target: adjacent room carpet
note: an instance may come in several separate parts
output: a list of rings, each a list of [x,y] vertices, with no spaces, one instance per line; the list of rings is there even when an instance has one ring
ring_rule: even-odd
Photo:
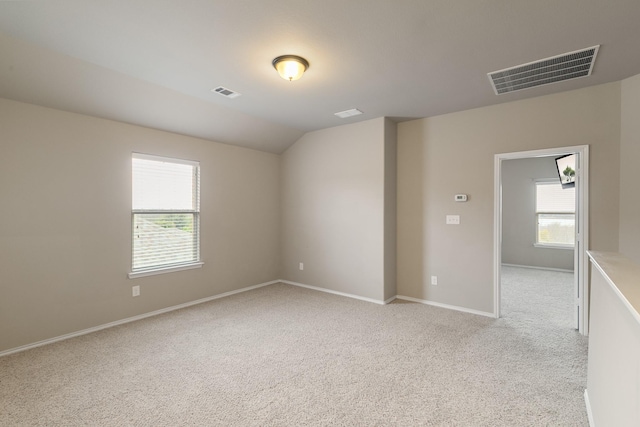
[[[564,310],[568,275],[504,267],[503,318],[495,319],[402,301],[383,306],[282,284],[278,284],[1,358],[0,359],[0,425],[5,426],[329,426],[588,426],[583,396],[586,380],[587,340],[572,329],[571,311]]]

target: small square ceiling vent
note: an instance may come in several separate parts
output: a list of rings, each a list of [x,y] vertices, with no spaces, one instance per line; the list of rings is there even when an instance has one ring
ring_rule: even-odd
[[[488,76],[496,95],[512,92],[566,80],[589,76],[591,74],[599,46],[599,45],[593,47],[556,56],[525,64],[489,73]]]
[[[340,118],[346,118],[358,115],[363,114],[363,112],[359,110],[354,108],[354,109],[347,110],[335,113],[333,114]]]
[[[240,93],[236,92],[221,86],[218,87],[212,90],[212,91],[228,98],[235,98],[241,95]]]

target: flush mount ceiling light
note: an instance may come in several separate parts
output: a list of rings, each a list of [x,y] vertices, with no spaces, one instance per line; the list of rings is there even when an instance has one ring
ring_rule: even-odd
[[[301,57],[293,55],[285,55],[275,58],[272,62],[272,64],[282,78],[291,81],[298,80],[309,67],[308,61]]]

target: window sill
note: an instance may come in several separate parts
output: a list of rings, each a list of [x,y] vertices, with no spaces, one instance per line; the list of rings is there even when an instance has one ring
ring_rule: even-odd
[[[574,250],[575,246],[574,245],[570,245],[550,244],[546,244],[534,243],[533,247],[542,248],[557,249]]]
[[[168,273],[185,270],[201,268],[205,262],[196,262],[194,263],[184,264],[175,266],[160,268],[156,268],[128,273],[128,278],[133,279],[143,277]]]

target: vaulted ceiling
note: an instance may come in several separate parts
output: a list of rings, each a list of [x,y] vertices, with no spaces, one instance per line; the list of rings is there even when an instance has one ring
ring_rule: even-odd
[[[56,0],[44,2],[20,1],[0,2],[0,97],[131,123],[280,154],[305,132],[383,116],[401,120],[426,117],[615,81],[640,73],[640,1],[636,0],[322,0],[192,0],[178,1],[156,0]],[[592,76],[498,96],[493,91],[486,73],[600,44]],[[281,79],[271,65],[272,58],[285,54],[297,54],[310,61],[310,68],[300,80],[291,83]],[[220,85],[242,94],[231,100],[210,91]],[[334,113],[356,107],[365,114],[341,120]]]

